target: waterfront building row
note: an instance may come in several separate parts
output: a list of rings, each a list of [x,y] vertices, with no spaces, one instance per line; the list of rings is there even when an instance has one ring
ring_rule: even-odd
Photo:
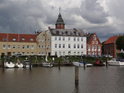
[[[75,28],[71,29],[65,29],[65,24],[63,19],[60,13],[59,13],[55,26],[55,28],[50,28],[49,26],[48,30],[39,32],[35,34],[16,34],[4,33],[0,33],[0,55],[4,54],[6,55],[10,54],[11,55],[37,55],[62,56],[68,56],[68,55],[72,56],[76,55],[79,56],[83,55],[96,56],[101,56],[102,52],[102,46],[100,41],[96,34],[97,33],[87,34],[85,33],[81,30]]]

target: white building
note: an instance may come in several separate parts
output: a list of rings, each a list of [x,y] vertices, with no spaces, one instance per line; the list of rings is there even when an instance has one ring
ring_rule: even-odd
[[[86,37],[79,31],[75,29],[74,30],[72,29],[50,29],[51,37],[51,55],[63,55],[61,56],[68,55],[86,55]]]
[[[87,42],[86,37],[82,31],[75,29],[65,29],[65,25],[63,20],[61,16],[61,14],[59,14],[56,24],[56,29],[52,29],[50,28],[46,31],[40,33],[37,37],[38,43],[39,41],[39,46],[42,48],[41,55],[49,55],[53,56],[57,55],[61,56],[72,55],[86,55],[87,50],[86,48],[86,44]]]

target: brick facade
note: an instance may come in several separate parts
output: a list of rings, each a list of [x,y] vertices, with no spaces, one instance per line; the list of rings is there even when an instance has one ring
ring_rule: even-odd
[[[87,34],[87,55],[92,56],[101,56],[102,54],[102,45],[99,39],[95,33],[91,33],[93,34]]]

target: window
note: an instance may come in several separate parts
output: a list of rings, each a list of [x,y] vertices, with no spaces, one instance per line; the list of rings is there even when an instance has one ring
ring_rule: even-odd
[[[77,48],[80,48],[78,43]]]
[[[59,44],[59,48],[61,48],[61,44]]]
[[[25,39],[26,38],[22,38],[23,42]]]
[[[39,47],[40,49],[40,44]]]
[[[15,52],[13,52],[13,55],[15,55]]]
[[[57,48],[57,44],[55,44],[55,48]]]
[[[83,44],[81,44],[81,48],[83,48]]]
[[[34,46],[32,44],[31,49],[34,49]]]
[[[30,41],[33,41],[35,39],[31,38]]]
[[[83,55],[83,52],[81,52],[81,55]]]
[[[63,48],[65,48],[65,44],[63,44]]]
[[[16,38],[11,39],[14,41],[16,41]]]
[[[18,45],[18,48],[20,48],[20,45]]]
[[[59,37],[59,40],[61,40],[61,37]]]
[[[3,45],[3,49],[6,49],[6,45]]]
[[[65,41],[65,37],[63,37],[63,41]]]
[[[76,48],[76,44],[74,44],[74,48]]]
[[[71,51],[68,51],[68,55],[71,55]]]
[[[22,48],[24,49],[25,47],[23,44]]]
[[[27,45],[27,48],[29,48],[29,45]]]
[[[14,46],[13,44],[13,48],[16,48],[15,44]]]
[[[70,37],[68,37],[68,41],[70,41]]]
[[[71,48],[70,44],[68,44],[68,48]]]
[[[83,41],[83,37],[81,37],[81,41]]]
[[[76,38],[74,36],[74,41],[76,41]]]
[[[10,47],[12,46],[8,45],[8,49],[12,48]]]
[[[50,45],[48,45],[48,48],[50,48]]]
[[[57,37],[55,37],[55,40],[57,40]]]
[[[77,41],[79,41],[79,37],[78,36]]]
[[[94,34],[94,40],[96,40],[96,36]]]

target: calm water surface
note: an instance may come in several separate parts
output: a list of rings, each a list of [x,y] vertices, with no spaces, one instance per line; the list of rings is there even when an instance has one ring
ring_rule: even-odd
[[[79,87],[77,88],[75,88],[74,81],[75,68],[73,67],[61,67],[61,69],[60,71],[57,67],[49,68],[45,68],[41,67],[37,68],[33,68],[31,72],[27,69],[5,69],[4,73],[1,68],[0,71],[0,93],[124,93],[124,67],[115,66],[111,67],[113,66],[107,68],[106,70],[106,67],[90,67],[85,70],[83,68],[79,68],[80,77],[79,80]]]

